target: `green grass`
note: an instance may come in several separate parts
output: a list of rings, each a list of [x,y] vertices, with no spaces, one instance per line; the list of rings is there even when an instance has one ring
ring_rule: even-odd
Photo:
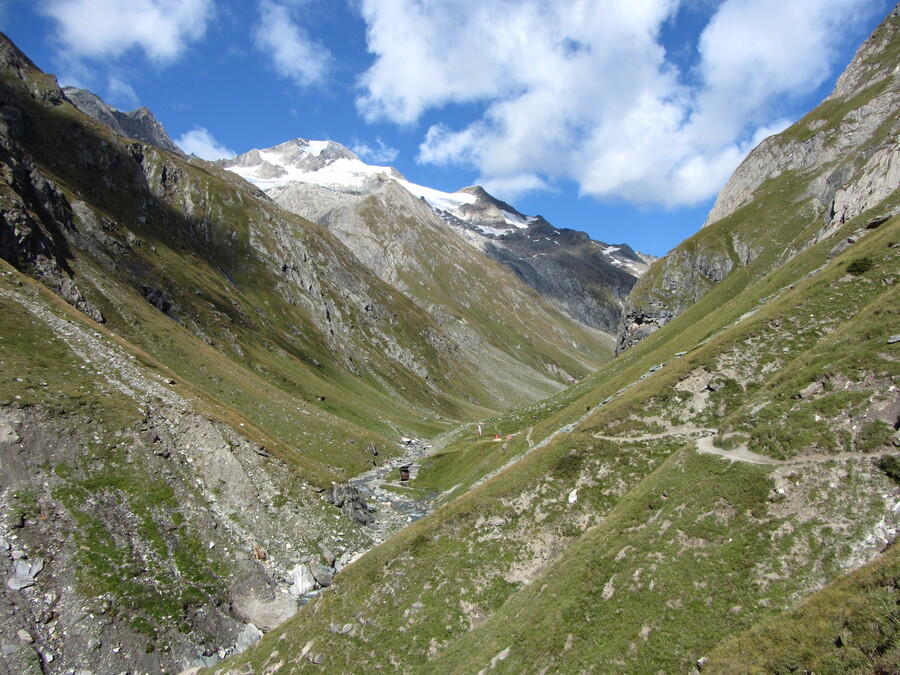
[[[900,660],[900,548],[892,545],[884,554],[867,566],[835,582],[809,598],[797,608],[768,619],[724,643],[711,652],[704,663],[703,673],[780,673],[813,672],[825,675],[844,673],[894,673]]]

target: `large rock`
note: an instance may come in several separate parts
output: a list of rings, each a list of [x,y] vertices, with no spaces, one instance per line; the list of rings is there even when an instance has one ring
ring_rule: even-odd
[[[334,568],[317,563],[310,563],[310,569],[316,581],[320,586],[325,587],[330,586],[333,582],[335,572]]]
[[[274,594],[268,598],[261,598],[253,593],[235,596],[232,600],[232,614],[238,619],[247,623],[252,623],[264,632],[271,630],[291,617],[298,611],[299,606],[297,600],[288,595],[280,594]]]
[[[317,581],[313,574],[307,566],[301,564],[294,567],[292,573],[293,583],[289,590],[290,594],[295,597],[300,597],[318,588]]]
[[[370,508],[357,488],[348,483],[333,483],[331,490],[325,494],[326,501],[340,508],[344,515],[363,525],[371,524],[374,520]]]
[[[236,655],[245,651],[256,642],[260,640],[263,634],[254,624],[251,623],[246,625],[240,634],[234,646],[234,652]]]

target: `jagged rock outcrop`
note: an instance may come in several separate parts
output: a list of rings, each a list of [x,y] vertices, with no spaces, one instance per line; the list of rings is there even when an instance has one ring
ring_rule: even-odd
[[[895,8],[869,39],[865,41],[827,99],[784,133],[766,139],[747,156],[721,191],[700,233],[677,248],[640,280],[628,300],[618,332],[617,353],[633,345],[682,312],[738,267],[745,267],[756,261],[754,275],[763,273],[837,230],[841,225],[874,208],[873,217],[886,218],[900,210],[896,200],[889,199],[900,184],[900,74],[893,49],[900,27],[900,9]],[[754,212],[758,203],[769,203],[765,216]],[[774,194],[779,194],[779,201],[766,201]],[[806,236],[807,229],[812,229],[814,236]],[[762,219],[771,221],[763,228]]]
[[[73,87],[65,87],[62,91],[69,100],[81,111],[107,126],[120,136],[137,139],[154,146],[181,155],[185,154],[172,140],[162,125],[148,108],[143,107],[127,112],[122,112],[105,103],[99,96],[87,90]]]
[[[895,8],[876,32],[860,46],[851,62],[839,78],[833,91],[820,106],[792,128],[795,133],[778,135],[766,139],[748,155],[722,190],[703,227],[721,220],[752,200],[757,189],[763,182],[786,171],[813,170],[818,173],[810,183],[809,193],[825,211],[825,224],[830,225],[846,222],[882,200],[900,184],[900,149],[896,141],[898,130],[897,110],[900,105],[900,76],[895,69],[881,67],[886,48],[895,40],[900,9]],[[844,115],[836,118],[829,116],[833,108],[853,102],[858,95],[861,99]]]
[[[85,298],[74,279],[68,264],[69,254],[63,236],[75,230],[72,208],[55,184],[42,173],[19,143],[19,139],[32,131],[32,121],[28,113],[11,104],[14,96],[6,83],[0,81],[0,257],[42,281],[68,302],[98,322],[103,322],[102,313]],[[34,66],[0,39],[0,64],[17,71]]]
[[[704,295],[713,285],[722,281],[734,268],[737,256],[734,251],[723,250],[717,247],[699,247],[695,249],[677,248],[654,266],[654,283],[649,289],[640,284],[625,301],[615,351],[619,354],[656,331],[682,312]],[[751,253],[745,250],[743,260],[747,261]]]
[[[372,509],[367,503],[364,497],[356,487],[348,483],[335,483],[325,496],[326,501],[340,509],[345,516],[362,525],[367,525],[373,522]]]

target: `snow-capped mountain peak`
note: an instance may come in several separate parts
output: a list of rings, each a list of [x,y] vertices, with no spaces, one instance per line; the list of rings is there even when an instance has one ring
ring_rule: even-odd
[[[364,190],[369,183],[379,175],[399,180],[403,179],[402,174],[392,167],[375,166],[366,164],[356,155],[344,146],[332,141],[317,141],[298,138],[264,150],[255,149],[222,163],[225,168],[236,173],[262,189],[266,190],[292,183],[310,183],[338,190]]]
[[[423,199],[446,221],[458,226],[466,226],[483,234],[498,236],[507,232],[525,228],[538,219],[521,214],[513,207],[492,197],[479,186],[472,186],[450,193],[410,182],[394,168],[366,164],[355,154],[344,146],[333,141],[318,141],[298,138],[264,150],[254,149],[221,164],[266,191],[292,183],[308,183],[339,191],[366,192],[381,180],[392,179],[414,196]]]

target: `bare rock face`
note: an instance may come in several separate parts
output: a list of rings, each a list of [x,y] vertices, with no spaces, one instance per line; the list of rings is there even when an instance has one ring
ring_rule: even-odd
[[[900,126],[896,113],[900,104],[900,73],[889,64],[883,63],[883,52],[895,38],[900,9],[895,8],[873,35],[860,46],[854,58],[839,78],[831,95],[817,109],[793,127],[807,137],[801,140],[780,135],[765,139],[742,163],[720,193],[705,223],[705,227],[726,217],[752,200],[758,187],[769,178],[791,170],[811,170],[816,173],[810,185],[810,196],[817,198],[826,211],[825,220],[828,225],[846,222],[883,199],[897,186],[900,169],[899,149],[895,140]],[[831,107],[851,100],[865,91],[878,92],[838,120],[827,118]]]
[[[294,615],[299,608],[297,600],[288,595],[280,593],[270,593],[267,598],[252,594],[240,595],[232,599],[232,611],[236,618],[246,623],[254,625],[263,631],[270,631]]]
[[[72,207],[53,181],[44,176],[17,141],[17,137],[27,132],[32,124],[25,113],[3,106],[0,124],[0,178],[4,184],[0,194],[0,257],[21,269],[26,269],[69,303],[99,323],[103,323],[103,317],[100,311],[83,296],[68,266],[66,248],[60,241],[60,235],[72,233],[75,229]]]
[[[727,251],[711,247],[692,250],[676,249],[658,263],[653,284],[639,284],[635,290],[640,291],[650,285],[652,289],[640,295],[633,292],[626,301],[619,329],[615,353],[618,354],[633,346],[663,326],[694,303],[715,284],[721,282],[733,269],[734,261]],[[746,258],[752,256],[752,252],[740,246]]]
[[[62,90],[66,97],[81,111],[109,127],[119,136],[133,138],[180,155],[184,154],[172,140],[163,127],[150,110],[143,106],[129,112],[122,112],[108,105],[97,95],[87,90],[73,87],[67,87]]]

